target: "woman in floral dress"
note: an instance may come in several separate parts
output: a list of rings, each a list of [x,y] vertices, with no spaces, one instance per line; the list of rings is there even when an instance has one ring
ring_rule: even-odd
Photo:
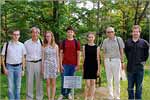
[[[59,53],[58,55],[59,51],[58,46],[55,42],[55,39],[53,33],[50,31],[46,31],[48,32],[44,33],[44,41],[42,53],[42,74],[44,75],[44,79],[46,79],[47,92],[48,100],[54,100],[56,91],[56,80],[57,74],[59,67]],[[52,88],[52,98],[50,98],[50,84]]]

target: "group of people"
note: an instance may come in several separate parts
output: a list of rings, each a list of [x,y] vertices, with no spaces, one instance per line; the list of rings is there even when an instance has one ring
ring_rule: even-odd
[[[54,100],[56,91],[56,79],[59,71],[61,74],[61,94],[58,100],[68,99],[72,100],[71,89],[64,88],[64,76],[74,76],[75,71],[80,70],[80,44],[79,40],[75,40],[75,36],[76,32],[71,26],[66,29],[66,39],[62,41],[59,45],[56,44],[54,35],[51,31],[47,31],[43,34],[44,36],[43,42],[39,37],[40,29],[36,27],[31,27],[31,34],[32,38],[28,40],[23,43],[19,42],[20,34],[20,30],[14,30],[10,33],[12,33],[12,40],[4,44],[2,51],[2,61],[4,72],[7,76],[8,80],[8,92],[9,100],[20,100],[21,77],[24,73],[26,68],[26,100],[34,100],[33,90],[34,92],[34,79],[36,83],[36,100],[43,100],[43,87],[42,82],[43,84],[42,78],[46,79],[46,87],[48,100]],[[107,79],[109,94],[108,99],[113,100],[120,100],[120,72],[124,67],[124,51],[127,59],[127,64],[128,94],[128,99],[132,100],[135,99],[142,99],[142,84],[144,73],[144,66],[149,54],[149,45],[147,41],[140,38],[141,28],[139,25],[134,25],[132,29],[132,38],[128,39],[124,45],[122,38],[115,35],[115,31],[113,27],[107,27],[106,32],[107,38],[103,41],[102,48],[103,51],[101,56],[103,56]],[[95,35],[93,32],[89,32],[87,36],[88,41],[83,47],[82,53],[83,61],[83,78],[85,81],[85,91],[84,100],[94,100],[95,88],[95,82],[97,77],[100,73],[100,46],[96,45],[94,41],[95,41]],[[113,91],[113,78],[114,80],[115,89]],[[136,89],[134,92],[134,86],[135,85]]]

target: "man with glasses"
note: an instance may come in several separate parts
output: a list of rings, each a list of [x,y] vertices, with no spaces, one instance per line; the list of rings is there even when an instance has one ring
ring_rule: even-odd
[[[24,72],[23,71],[25,70],[21,70],[25,68],[25,55],[26,53],[25,48],[23,44],[24,43],[19,42],[20,35],[20,31],[18,30],[13,30],[12,33],[12,40],[7,43],[4,44],[2,51],[2,62],[5,76],[6,75],[7,75],[8,81],[8,92],[9,100],[20,100],[20,96],[21,80],[21,76],[22,76]]]
[[[42,50],[42,44],[38,38],[40,32],[39,28],[35,27],[33,27],[32,26],[31,31],[32,38],[28,40],[24,43],[27,53],[26,60],[27,69],[26,78],[27,76],[26,85],[27,94],[26,96],[26,100],[33,100],[34,97],[33,92],[34,84],[34,80],[35,78],[36,86],[36,100],[42,100],[43,96],[42,83],[41,66]]]
[[[106,29],[106,33],[107,37],[103,42],[102,46],[104,55],[104,64],[106,72],[108,88],[109,90],[109,98],[107,99],[113,100],[111,99],[119,100],[120,98],[120,77],[121,65],[123,68],[123,52],[124,44],[123,40],[119,37],[115,36],[115,32],[113,27],[109,27]],[[115,88],[113,92],[113,77],[114,78],[114,82]]]

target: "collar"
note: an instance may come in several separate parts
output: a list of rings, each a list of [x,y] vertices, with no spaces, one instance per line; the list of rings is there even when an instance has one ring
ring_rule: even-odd
[[[117,39],[116,35],[113,39],[108,38],[108,40],[111,40],[116,41]]]
[[[74,40],[74,38],[70,39],[66,38],[66,40],[70,41]]]
[[[138,43],[140,41],[140,37],[136,42],[134,41],[133,41],[132,37],[131,40],[133,43]]]
[[[12,39],[10,42],[12,44],[17,44],[18,46],[19,42],[20,41],[15,42],[14,43]]]
[[[40,42],[39,38],[37,41],[33,42],[32,39],[30,39],[32,43],[38,43],[36,44],[40,43]]]

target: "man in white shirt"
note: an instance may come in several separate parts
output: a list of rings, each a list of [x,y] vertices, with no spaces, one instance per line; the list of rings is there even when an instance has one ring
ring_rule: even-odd
[[[20,100],[20,95],[21,81],[21,77],[24,72],[23,71],[25,70],[21,70],[25,68],[25,55],[26,53],[25,48],[23,44],[24,43],[19,42],[20,35],[20,31],[18,30],[14,30],[12,33],[12,40],[7,43],[4,44],[2,51],[2,62],[5,76],[6,75],[7,75],[8,81],[8,92],[9,100]],[[5,59],[6,56],[6,61]]]
[[[37,27],[33,27],[31,28],[32,38],[28,40],[24,43],[27,53],[26,58],[27,71],[26,76],[27,80],[26,81],[27,94],[26,95],[26,100],[33,100],[34,95],[33,94],[33,89],[34,79],[35,77],[36,85],[36,100],[42,100],[43,97],[42,78],[40,71],[41,69],[41,62],[42,48],[42,44],[38,38],[40,31]]]

